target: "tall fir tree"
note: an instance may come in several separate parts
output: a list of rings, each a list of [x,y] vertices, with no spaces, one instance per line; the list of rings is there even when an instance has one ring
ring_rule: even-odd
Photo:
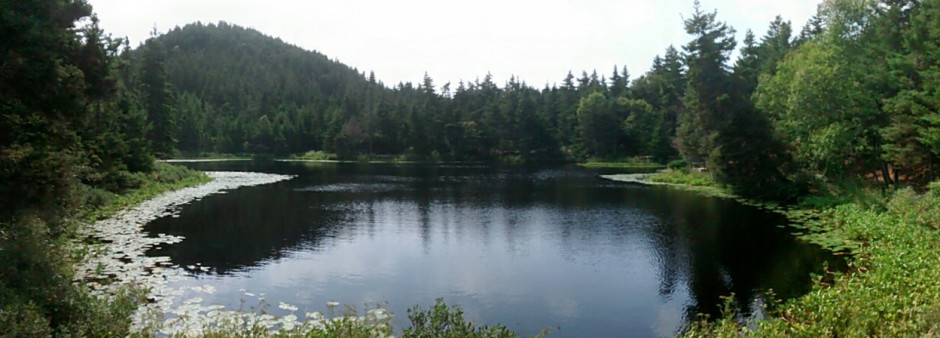
[[[174,99],[167,78],[167,72],[165,63],[166,51],[161,41],[156,38],[156,31],[154,31],[153,36],[145,45],[141,63],[140,85],[142,98],[150,126],[147,136],[153,150],[158,157],[166,158],[172,156],[176,150],[177,121],[174,109]]]

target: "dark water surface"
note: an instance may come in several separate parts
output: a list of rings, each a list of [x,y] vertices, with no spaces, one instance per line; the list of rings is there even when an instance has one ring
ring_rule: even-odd
[[[723,296],[733,293],[740,306],[756,308],[769,288],[782,298],[808,291],[811,271],[817,270],[826,256],[817,247],[799,242],[778,226],[787,223],[783,217],[725,199],[711,198],[665,188],[625,184],[599,179],[600,171],[571,167],[533,168],[513,167],[255,162],[191,163],[198,169],[251,171],[299,175],[292,180],[264,186],[243,188],[186,205],[178,216],[159,219],[148,225],[149,232],[186,236],[182,243],[166,246],[149,254],[170,256],[180,266],[201,264],[210,268],[208,272],[195,272],[176,286],[213,285],[216,290],[204,302],[248,309],[259,305],[256,295],[263,293],[269,312],[282,315],[290,313],[276,306],[282,301],[298,307],[300,319],[305,311],[324,311],[327,300],[344,304],[387,303],[398,329],[407,324],[406,308],[418,303],[427,307],[441,296],[450,304],[460,304],[469,320],[485,324],[502,323],[528,336],[549,327],[553,337],[634,337],[673,336],[696,312],[716,315]]]

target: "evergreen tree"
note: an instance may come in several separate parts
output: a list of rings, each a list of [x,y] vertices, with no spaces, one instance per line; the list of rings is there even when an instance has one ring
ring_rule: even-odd
[[[123,189],[124,178],[132,177],[126,169],[147,169],[152,163],[142,164],[137,161],[148,157],[136,143],[140,129],[134,123],[134,111],[126,108],[129,99],[113,73],[119,62],[114,55],[120,45],[100,30],[87,2],[78,0],[42,0],[38,1],[0,1],[0,65],[0,202],[0,315],[0,336],[123,336],[129,334],[128,309],[87,294],[86,289],[73,283],[72,254],[65,245],[75,224],[69,221],[92,189]]]
[[[159,157],[168,157],[174,154],[176,147],[177,122],[173,109],[174,100],[167,79],[166,67],[164,63],[165,51],[161,40],[152,38],[145,45],[141,68],[140,83],[142,97],[150,126],[147,136],[153,150]]]
[[[782,17],[778,15],[770,24],[768,31],[761,40],[758,53],[761,61],[759,71],[760,74],[765,74],[772,75],[776,73],[776,66],[789,53],[793,46],[792,37],[792,24],[788,21],[784,21]]]
[[[940,8],[940,2],[933,0],[920,3],[911,1],[886,1],[896,6],[881,7],[887,12],[879,29],[890,38],[899,33],[903,35],[902,45],[894,46],[900,50],[891,61],[893,80],[901,87],[896,95],[886,100],[886,110],[892,113],[891,122],[881,131],[886,141],[884,158],[897,166],[895,173],[903,171],[914,179],[920,176],[928,181],[936,178],[936,164],[940,150],[940,86],[935,79],[940,78],[940,73],[937,66],[940,62]],[[895,42],[888,38],[886,42]]]
[[[696,1],[692,17],[685,21],[685,31],[694,37],[685,47],[684,57],[687,70],[688,85],[685,94],[685,108],[680,120],[678,131],[680,150],[685,157],[692,162],[699,162],[709,157],[714,157],[714,153],[720,145],[715,144],[715,138],[720,131],[732,108],[729,95],[730,83],[730,75],[726,68],[726,64],[736,44],[733,36],[734,30],[722,22],[717,22],[717,12],[706,13],[702,11],[700,4]]]

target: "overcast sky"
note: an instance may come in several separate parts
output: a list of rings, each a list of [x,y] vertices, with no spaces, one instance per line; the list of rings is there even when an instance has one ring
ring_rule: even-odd
[[[389,86],[405,81],[419,83],[426,71],[439,86],[447,82],[472,81],[490,72],[499,85],[514,75],[536,87],[560,82],[569,70],[579,74],[583,69],[609,75],[614,65],[627,66],[633,79],[647,71],[654,56],[661,54],[671,43],[678,48],[689,39],[684,32],[681,18],[690,16],[694,0],[335,0],[89,0],[99,17],[101,26],[116,37],[128,37],[134,47],[147,38],[155,26],[160,33],[196,21],[211,23],[222,21],[253,28],[309,50],[315,50],[365,72],[374,71],[377,77]],[[748,28],[759,37],[764,34],[770,21],[778,14],[793,22],[797,32],[814,13],[821,0],[702,0],[703,9],[718,11],[718,18],[736,28],[739,42]]]

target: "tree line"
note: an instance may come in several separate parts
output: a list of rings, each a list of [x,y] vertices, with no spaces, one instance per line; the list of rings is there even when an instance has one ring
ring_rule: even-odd
[[[66,333],[111,328],[90,323],[104,315],[81,306],[93,301],[71,283],[63,237],[73,225],[74,210],[90,203],[103,192],[116,193],[140,186],[143,174],[154,171],[154,158],[210,152],[284,155],[319,150],[345,157],[396,155],[432,160],[553,162],[646,156],[661,162],[677,160],[704,169],[743,196],[786,200],[812,190],[815,182],[861,177],[891,184],[921,184],[934,179],[940,144],[940,0],[830,0],[822,3],[816,15],[799,31],[779,16],[760,37],[750,31],[739,44],[732,28],[697,3],[683,25],[690,39],[655,58],[651,69],[634,80],[625,68],[613,67],[609,74],[593,72],[568,73],[559,84],[536,88],[515,77],[499,85],[488,75],[475,81],[438,85],[427,75],[421,83],[386,84],[315,51],[307,51],[249,29],[225,23],[188,25],[154,37],[136,49],[102,31],[85,0],[0,1],[0,210],[0,310],[0,327],[31,329],[23,334]]]
[[[817,14],[798,32],[790,22],[778,16],[760,38],[749,30],[740,43],[734,39],[735,30],[696,2],[691,15],[682,23],[691,39],[679,47],[671,46],[653,60],[652,69],[633,80],[625,68],[613,67],[609,74],[568,72],[560,84],[536,88],[515,77],[500,85],[488,75],[474,81],[438,86],[428,74],[420,84],[402,83],[390,86],[314,51],[307,51],[255,31],[226,23],[188,25],[150,39],[139,48],[121,55],[131,65],[123,76],[132,88],[161,88],[161,93],[143,97],[151,117],[152,134],[163,133],[162,140],[150,137],[155,150],[164,155],[212,152],[286,155],[318,150],[337,154],[342,158],[378,155],[405,155],[414,159],[480,161],[509,160],[531,162],[614,160],[644,155],[662,163],[679,158],[709,171],[747,196],[792,196],[808,190],[808,181],[853,175],[879,179],[886,183],[930,181],[938,152],[935,38],[937,34],[936,1],[898,0],[840,0],[821,3]],[[149,104],[146,98],[164,98],[166,102]]]

